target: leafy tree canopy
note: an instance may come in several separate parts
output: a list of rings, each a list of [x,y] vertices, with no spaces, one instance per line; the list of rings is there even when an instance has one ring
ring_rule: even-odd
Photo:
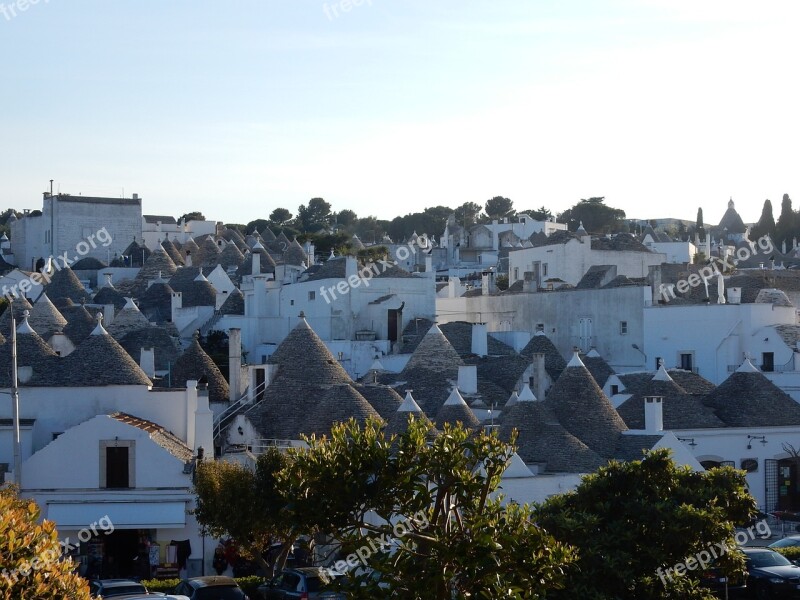
[[[73,572],[75,566],[71,560],[61,560],[62,550],[53,521],[39,522],[40,511],[35,502],[18,498],[15,489],[7,487],[0,489],[0,565],[2,569],[0,576],[0,598],[11,600],[23,599],[40,600],[89,600],[89,589],[86,581]]]
[[[281,226],[290,220],[293,216],[291,212],[287,209],[279,207],[275,209],[270,213],[269,218],[270,222]]]
[[[205,221],[206,219],[204,215],[199,211],[192,211],[194,212],[187,213],[178,218],[178,222],[182,220],[186,222],[193,220],[200,221]]]
[[[671,460],[668,450],[657,450],[648,453],[642,460],[623,463],[613,462],[585,478],[576,490],[550,498],[535,510],[536,521],[556,538],[577,548],[579,552],[578,568],[569,570],[565,590],[547,596],[557,600],[579,598],[590,600],[620,599],[649,600],[673,598],[699,599],[714,598],[707,592],[696,588],[702,569],[691,570],[684,576],[662,577],[658,574],[717,543],[726,543],[732,548],[736,547],[734,524],[745,524],[756,512],[755,500],[747,492],[744,473],[728,467],[695,473],[688,467],[679,467]],[[743,572],[743,557],[732,552],[722,557],[716,565],[730,575]]]
[[[298,210],[297,217],[295,221],[297,226],[304,232],[313,232],[318,231],[328,225],[328,220],[331,213],[331,205],[322,198],[312,198],[307,205],[299,205]]]
[[[456,219],[458,223],[464,226],[469,227],[473,225],[478,221],[482,208],[479,204],[472,202],[467,202],[459,206],[455,211]],[[418,233],[422,233],[420,230]]]
[[[504,217],[514,215],[513,201],[509,199],[501,196],[495,196],[487,201],[485,205],[485,213],[489,219],[501,219]]]
[[[627,230],[624,211],[607,206],[604,202],[604,197],[593,197],[588,199],[583,199],[577,204],[558,215],[558,221],[567,224],[570,231],[576,231],[582,222],[587,232],[602,234],[623,232]]]

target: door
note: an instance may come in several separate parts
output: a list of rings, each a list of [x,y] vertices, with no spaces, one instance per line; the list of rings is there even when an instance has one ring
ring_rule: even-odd
[[[255,388],[256,394],[255,401],[258,402],[263,399],[265,389],[264,385],[265,381],[265,369],[257,368],[255,371]]]
[[[398,332],[400,311],[396,309],[389,309],[387,317],[388,323],[387,339],[391,342],[396,342],[398,339]]]
[[[763,372],[774,372],[774,353],[770,352],[763,352],[762,355],[762,368],[761,366]]]
[[[778,467],[778,510],[795,511],[800,507],[798,500],[800,497],[800,490],[798,486],[797,467],[799,459],[795,458],[779,460]]]
[[[589,351],[593,344],[593,323],[592,318],[584,317],[579,319],[579,345],[584,353]]]

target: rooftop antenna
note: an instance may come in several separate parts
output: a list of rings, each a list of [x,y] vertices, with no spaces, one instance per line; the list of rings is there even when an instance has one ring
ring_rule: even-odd
[[[50,195],[52,198],[53,192],[53,179],[50,179]]]

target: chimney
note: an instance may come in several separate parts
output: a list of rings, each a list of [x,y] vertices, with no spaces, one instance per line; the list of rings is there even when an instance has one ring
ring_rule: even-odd
[[[488,296],[490,292],[489,276],[489,272],[483,272],[481,278],[482,283],[481,288],[481,292],[483,296]]]
[[[140,366],[147,376],[151,378],[155,377],[155,369],[154,348],[144,348],[142,347],[140,351]]]
[[[532,360],[534,384],[534,393],[537,398],[541,400],[545,400],[547,376],[545,365],[545,353],[534,353],[532,356]]]
[[[253,251],[252,254],[252,274],[257,275],[261,273],[260,266],[260,253]]]
[[[241,367],[242,356],[241,355],[241,330],[238,328],[231,328],[228,333],[229,337],[229,398],[231,402],[235,402],[240,395]]]
[[[114,287],[112,281],[113,273],[109,272],[102,273],[106,279],[104,287],[112,288]]]
[[[477,394],[477,365],[469,365],[467,366],[459,366],[457,388],[464,394]]]
[[[727,299],[729,304],[741,304],[741,287],[731,287],[727,289]]]
[[[192,416],[194,423],[194,444],[189,446],[194,448],[196,454],[199,454],[198,449],[203,448],[205,457],[209,458],[213,458],[214,454],[213,423],[214,415],[210,408],[207,386],[204,391],[197,393],[195,405],[195,410]]]
[[[523,275],[523,292],[529,293],[530,292],[537,292],[536,278],[536,274],[531,271],[526,271]]]
[[[185,266],[190,267],[192,266],[192,259],[190,251],[187,250],[186,256],[185,259]]]
[[[477,356],[484,357],[488,355],[488,342],[487,325],[484,323],[476,323],[472,325],[472,337],[471,352]]]
[[[654,433],[663,431],[663,412],[662,407],[663,397],[657,396],[646,396],[644,399],[645,425],[645,432]]]
[[[186,389],[187,421],[186,425],[187,429],[186,440],[188,447],[193,448],[195,444],[195,414],[198,404],[198,384],[197,380],[188,380],[185,382],[172,382],[176,386],[186,385]]]
[[[175,322],[177,315],[178,310],[182,309],[182,292],[173,292],[171,300],[171,317],[173,322]]]
[[[113,304],[107,304],[103,306],[103,321],[107,326],[112,324],[114,320],[115,314],[115,308]]]
[[[652,293],[652,305],[658,305],[662,291],[661,287],[662,283],[662,276],[661,265],[651,265],[649,268],[649,276]]]
[[[357,276],[358,263],[356,258],[352,256],[345,256],[345,279],[349,280],[352,276]]]
[[[426,255],[425,258],[425,272],[428,273],[433,273],[432,255]]]

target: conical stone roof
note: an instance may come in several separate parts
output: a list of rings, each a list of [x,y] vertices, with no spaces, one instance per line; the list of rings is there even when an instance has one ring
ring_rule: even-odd
[[[124,337],[129,333],[144,328],[149,328],[150,324],[148,320],[140,311],[134,302],[128,297],[125,307],[116,314],[113,321],[107,329],[108,333],[118,341]]]
[[[330,435],[331,429],[334,423],[345,422],[353,417],[360,425],[364,425],[369,418],[380,419],[379,415],[366,399],[351,385],[337,385],[331,386],[309,418],[306,430],[318,435]]]
[[[121,292],[114,288],[106,286],[100,289],[95,295],[92,301],[93,304],[105,305],[110,304],[114,306],[115,310],[120,310],[126,305],[126,299]]]
[[[550,390],[544,403],[555,415],[564,428],[602,457],[613,458],[619,435],[628,428],[622,419],[581,361],[576,353]]]
[[[162,247],[173,262],[176,266],[183,264],[183,258],[179,251],[171,241],[166,237],[161,243]]]
[[[195,266],[196,257],[200,250],[198,244],[191,237],[181,246],[180,251],[185,263],[187,262],[187,256],[191,254],[192,260],[192,266]]]
[[[10,339],[11,327],[11,316],[13,312],[17,325],[21,323],[24,313],[32,309],[32,304],[23,296],[17,296],[12,299],[10,307],[7,307],[0,316],[0,333]]]
[[[158,279],[151,283],[139,298],[139,308],[149,321],[161,322],[171,320],[171,306],[173,290],[169,284],[163,279]]]
[[[263,240],[267,242],[275,241],[277,239],[273,231],[269,227],[265,227],[263,231],[260,234]]]
[[[94,319],[84,305],[76,305],[70,301],[70,305],[63,308],[60,311],[67,321],[67,325],[64,327],[63,332],[70,340],[76,346],[86,339],[97,324]]]
[[[229,400],[229,388],[228,383],[217,366],[200,345],[199,337],[196,333],[190,347],[177,359],[172,372],[172,386],[186,386],[186,381],[206,379],[208,383],[209,397],[209,402],[224,402]]]
[[[219,254],[218,261],[221,266],[226,270],[233,268],[238,269],[243,264],[245,257],[236,245],[231,242],[226,245]]]
[[[287,264],[296,266],[300,266],[304,264],[307,266],[308,261],[308,257],[302,246],[294,239],[283,254],[283,261]]]
[[[18,368],[31,367],[33,372],[30,380],[22,383],[27,386],[34,386],[49,385],[53,379],[53,371],[58,357],[51,347],[34,331],[27,321],[27,315],[23,313],[20,317],[17,328],[17,360]],[[11,388],[12,358],[12,345],[9,338],[8,342],[0,346],[0,387]]]
[[[438,429],[442,429],[446,423],[452,425],[454,425],[459,422],[468,428],[474,429],[480,426],[480,422],[466,403],[459,392],[457,387],[453,387],[451,394],[437,413],[435,423]]]
[[[751,364],[748,359],[743,364],[714,390],[705,397],[704,404],[713,410],[718,418],[731,427],[760,427],[800,425],[800,405]]]
[[[533,336],[529,342],[519,354],[530,360],[535,353],[541,353],[545,355],[545,370],[554,382],[559,377],[566,366],[566,362],[550,339],[540,332]]]
[[[151,326],[130,332],[120,339],[120,344],[137,363],[141,363],[141,348],[153,349],[155,366],[156,371],[167,371],[174,365],[180,355],[179,347],[176,339],[170,336],[168,332],[162,327]]]
[[[73,271],[67,267],[63,267],[59,270],[56,270],[52,275],[49,283],[45,285],[44,290],[50,299],[54,304],[58,304],[59,300],[67,298],[78,304],[89,299],[89,295]]]
[[[210,268],[216,267],[221,251],[216,242],[215,238],[211,235],[207,235],[198,243],[199,250],[193,261],[193,266],[200,266]]]
[[[310,381],[318,385],[339,385],[352,383],[350,377],[341,365],[310,326],[302,315],[300,320],[268,360],[268,364],[276,364],[280,366],[275,379],[288,377],[300,381]]]
[[[133,293],[136,298],[147,289],[148,282],[159,277],[171,277],[178,269],[163,247],[159,247],[155,249],[137,274],[134,280]]]
[[[63,331],[68,322],[64,317],[52,303],[45,292],[43,293],[31,308],[28,320],[31,327],[44,339],[48,339],[55,333],[59,331]]]
[[[425,369],[438,372],[447,377],[458,378],[458,367],[464,364],[461,358],[435,323],[422,339],[401,373],[401,377],[419,369]]]
[[[230,293],[219,309],[220,314],[227,315],[244,315],[244,297],[238,288],[234,288]]]
[[[62,360],[59,377],[67,385],[103,386],[108,385],[144,385],[151,386],[152,382],[131,357],[108,333],[102,326],[102,314],[97,317],[97,325],[91,334],[70,354]]]

